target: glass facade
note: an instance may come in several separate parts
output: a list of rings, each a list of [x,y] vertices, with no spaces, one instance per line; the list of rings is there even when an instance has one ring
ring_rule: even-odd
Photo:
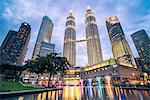
[[[149,70],[150,72],[150,40],[148,36],[145,31],[146,30],[141,29],[143,30],[140,30],[132,34],[131,36],[137,50],[139,55],[144,67],[144,70]]]
[[[20,27],[18,32],[10,30],[7,35],[1,46],[1,51],[0,49],[1,55],[1,64],[7,64],[5,63],[12,64],[22,65],[24,61],[25,56],[27,49],[28,43],[30,39],[30,35],[31,29],[29,24],[24,22]]]
[[[67,18],[66,26],[65,31],[64,43],[63,52],[63,56],[66,57],[70,64],[74,66],[76,65],[76,42],[75,44],[76,40],[76,36],[75,23],[74,21],[75,17],[74,19],[73,15],[71,11],[69,15]]]
[[[39,54],[40,56],[41,49],[40,51],[42,43],[43,42],[50,43],[52,34],[53,26],[53,24],[51,20],[48,16],[44,16],[42,20],[42,21],[39,32],[36,42],[32,57],[32,59],[38,58],[37,57]]]
[[[86,27],[86,33],[87,47],[88,63],[88,65],[92,65],[97,64],[103,61],[102,54],[101,46],[98,32],[98,28],[96,22],[96,20],[92,11],[91,8],[88,8],[86,14],[86,21],[85,19]]]
[[[118,61],[119,65],[120,64],[126,65],[132,67],[136,67],[136,64],[131,50],[126,39],[120,23],[117,17],[115,16],[111,17],[106,19],[106,25],[108,32],[108,33],[112,47],[112,50],[114,58]]]
[[[40,50],[40,54],[38,55],[42,56],[46,56],[46,55],[54,52],[55,45],[50,43],[42,42]]]

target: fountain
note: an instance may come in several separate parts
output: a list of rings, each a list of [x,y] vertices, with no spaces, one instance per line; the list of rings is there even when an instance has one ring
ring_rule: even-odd
[[[66,85],[68,88],[68,83],[70,82],[66,81]]]
[[[114,100],[114,97],[112,89],[110,82],[111,78],[110,76],[105,76],[106,80],[107,85],[106,83],[107,87],[106,85],[107,91],[107,93],[109,97],[109,99]]]
[[[45,81],[45,87],[48,87],[48,81]]]
[[[91,98],[93,97],[92,84],[92,79],[88,79],[88,85],[89,91]]]
[[[35,81],[32,81],[32,84],[35,84]]]
[[[101,77],[96,77],[96,79],[98,82],[98,87],[100,92],[99,95],[100,93],[100,98],[103,100],[103,93],[101,81]]]
[[[42,86],[42,82],[44,81],[40,80],[39,83],[40,86]]]
[[[92,85],[92,79],[88,79],[88,86],[91,87]]]
[[[80,81],[81,90],[81,94],[84,95],[84,83],[83,85],[84,80],[82,78]]]
[[[52,82],[52,86],[55,86],[56,85],[56,81],[54,79]]]
[[[80,81],[80,86],[83,87],[85,85],[83,84],[84,80],[82,78]]]
[[[62,81],[58,81],[58,85],[60,89],[62,86]]]

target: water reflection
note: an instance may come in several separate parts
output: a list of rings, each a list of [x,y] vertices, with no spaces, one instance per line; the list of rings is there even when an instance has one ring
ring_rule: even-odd
[[[140,90],[124,89],[117,87],[115,87],[115,88],[111,86],[101,87],[101,88],[98,86],[92,87],[86,86],[88,87],[82,86],[66,86],[62,88],[64,89],[63,90],[51,91],[40,93],[29,94],[17,96],[15,97],[8,97],[1,100],[150,100],[150,91],[142,90]]]

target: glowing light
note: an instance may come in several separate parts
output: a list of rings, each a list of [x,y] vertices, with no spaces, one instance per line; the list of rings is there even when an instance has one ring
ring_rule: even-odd
[[[72,13],[74,11],[71,10],[68,12]]]
[[[32,81],[32,84],[35,84],[35,81]]]
[[[23,96],[19,96],[18,99],[19,100],[23,100],[25,98]]]
[[[110,65],[114,65],[115,64],[115,60],[111,59],[109,60],[108,60],[101,62],[101,63],[90,66],[87,66],[83,68],[84,71],[88,71],[91,70],[105,66]]]
[[[42,86],[42,82],[44,81],[41,81],[43,80],[39,81],[39,85]]]
[[[81,86],[81,94],[84,95],[84,88],[85,87]]]
[[[89,10],[92,8],[88,5],[87,8]]]
[[[83,87],[85,85],[83,84],[84,80],[82,78],[80,81],[80,86]]]
[[[44,77],[41,77],[41,79],[44,79]]]
[[[48,81],[46,81],[45,84],[46,87],[48,87]]]
[[[52,85],[55,85],[56,81],[54,81],[56,80],[52,81]]]
[[[58,81],[59,88],[61,88],[62,84],[62,81]]]
[[[66,81],[66,85],[68,88],[68,83],[70,82]]]
[[[110,76],[105,76],[107,84],[106,89],[107,87],[107,93],[109,97],[109,99],[114,100],[114,97],[112,89],[110,82],[111,78]]]
[[[100,93],[99,92],[100,96],[99,97],[103,100],[103,94],[101,81],[101,77],[96,77],[97,82],[98,80],[98,85]]]
[[[91,86],[92,82],[92,79],[88,79],[88,86],[91,87],[92,85]]]

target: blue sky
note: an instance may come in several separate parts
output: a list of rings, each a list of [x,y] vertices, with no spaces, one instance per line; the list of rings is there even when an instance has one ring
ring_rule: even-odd
[[[103,56],[104,60],[108,59],[112,56],[111,47],[106,28],[105,23],[105,18],[112,16],[118,16],[118,17],[130,46],[135,57],[139,56],[138,55],[130,35],[140,29],[145,29],[148,35],[150,35],[150,0],[0,0],[0,44],[1,44],[5,37],[7,33],[10,29],[18,31],[19,27],[20,26],[22,22],[28,22],[31,26],[32,30],[31,31],[31,38],[28,47],[27,56],[26,54],[26,59],[30,59],[32,55],[33,50],[36,39],[38,33],[42,18],[44,15],[48,15],[52,20],[54,24],[54,27],[52,37],[52,43],[56,43],[56,51],[58,52],[62,52],[63,48],[64,33],[66,18],[70,10],[72,9],[75,17],[76,25],[76,30],[77,40],[81,39],[85,39],[85,17],[86,9],[88,5],[92,8],[96,18],[101,42]],[[78,43],[77,46],[77,66],[83,66],[87,64],[86,44],[84,43]]]

